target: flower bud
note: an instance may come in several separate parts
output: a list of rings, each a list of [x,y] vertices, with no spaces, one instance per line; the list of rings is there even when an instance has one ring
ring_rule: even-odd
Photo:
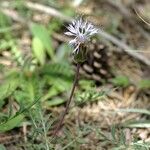
[[[79,49],[77,53],[73,53],[73,57],[75,62],[78,63],[84,63],[82,62],[86,61],[87,57],[87,47],[83,44],[79,46]]]

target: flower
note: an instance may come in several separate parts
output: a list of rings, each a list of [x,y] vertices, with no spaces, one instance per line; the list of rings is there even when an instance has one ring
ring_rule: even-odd
[[[82,21],[84,20],[81,18],[80,19],[74,20],[69,25],[67,28],[68,30],[68,32],[65,32],[66,35],[74,37],[74,39],[70,40],[69,44],[74,47],[73,54],[77,53],[78,55],[78,53],[80,49],[79,49],[81,44],[85,44],[88,40],[89,41],[92,36],[98,32],[98,29],[95,28],[94,25],[86,21]]]

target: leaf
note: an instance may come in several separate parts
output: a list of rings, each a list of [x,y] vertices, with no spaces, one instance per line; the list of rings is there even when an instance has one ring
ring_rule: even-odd
[[[50,36],[48,31],[45,26],[37,24],[32,24],[31,29],[31,31],[34,37],[37,37],[41,42],[49,55],[53,60],[54,58],[54,50],[52,46],[52,40]]]
[[[5,145],[0,144],[0,150],[5,150],[7,149],[3,146]]]
[[[61,44],[58,48],[56,52],[56,53],[55,57],[57,62],[58,62],[62,61],[67,58],[68,53],[72,52],[71,51],[71,47],[68,46],[68,44]]]
[[[68,90],[70,90],[71,86],[71,82],[66,81],[62,79],[55,79],[57,80],[53,82],[51,79],[50,83],[53,83],[53,85],[58,91],[62,92]]]
[[[61,93],[66,91],[70,90],[71,87],[71,83],[63,80],[59,79],[54,80],[54,78],[47,77],[49,78],[49,81],[48,81],[51,85],[51,87],[46,94],[42,97],[42,101],[45,101],[52,98],[52,97],[56,96]]]
[[[13,40],[11,47],[11,51],[13,55],[13,58],[22,66],[24,63],[24,61],[22,53],[18,48],[16,45],[16,44]]]
[[[99,100],[101,100],[105,97],[106,93],[107,92],[103,91],[97,92],[96,89],[93,88],[92,90],[90,89],[91,90],[86,90],[83,92],[77,92],[75,101],[76,105],[80,105],[86,103],[87,102],[91,102]]]
[[[11,95],[15,90],[17,87],[19,83],[19,79],[17,74],[16,73],[12,73],[9,77],[8,76],[0,87],[0,101]]]
[[[40,63],[42,66],[45,62],[45,54],[44,47],[41,41],[38,37],[34,37],[32,41],[32,49],[37,59]]]
[[[126,141],[125,136],[125,135],[122,129],[120,132],[120,134],[119,141],[120,145],[125,145],[125,139]]]
[[[116,140],[116,134],[115,136],[116,131],[116,127],[114,126],[112,126],[111,129],[111,134],[114,141]]]
[[[92,80],[85,80],[83,79],[79,81],[79,84],[83,90],[89,90],[94,87],[94,81]]]
[[[136,121],[134,122],[126,123],[123,125],[124,127],[137,128],[150,128],[150,121],[142,121],[144,122],[140,121]]]
[[[64,7],[62,11],[63,13],[64,14],[68,16],[72,16],[72,18],[75,14],[75,13],[72,8]]]
[[[10,119],[6,122],[2,124],[0,124],[0,132],[4,132],[12,129],[20,124],[24,118],[24,115],[22,114],[20,114]]]
[[[52,86],[48,92],[42,97],[42,101],[45,101],[59,94],[61,92],[56,88],[54,87],[56,86]]]
[[[140,150],[149,150],[150,146],[150,142],[138,141],[140,142],[133,142],[132,146],[133,145],[136,146],[136,148],[135,146],[136,150],[138,145],[139,149]],[[142,149],[143,146],[144,149]]]
[[[41,72],[44,76],[45,75],[51,76],[51,79],[53,76],[53,79],[60,78],[64,80],[70,81],[74,80],[73,79],[74,72],[73,69],[69,63],[65,61],[60,62],[47,64],[42,67]]]
[[[110,81],[115,85],[117,86],[121,86],[125,87],[129,85],[130,81],[129,81],[128,77],[124,76],[118,76],[114,78]]]
[[[35,76],[33,75],[32,77],[28,78],[22,79],[22,81],[19,86],[19,89],[15,91],[14,96],[18,103],[19,101],[20,105],[22,103],[25,105],[29,103],[31,103],[36,99],[38,98],[36,97],[41,97],[42,93],[42,89],[41,85],[43,84],[43,79],[40,83],[39,80],[39,79],[35,74]]]
[[[30,111],[28,110],[32,108],[30,107],[33,107],[36,103],[37,105],[37,101],[38,103],[40,99],[40,97],[38,98],[31,103],[26,106],[26,107],[21,110],[17,112],[16,113],[15,115],[11,117],[5,122],[0,124],[0,132],[4,132],[12,129],[20,124],[23,120],[25,116],[23,113],[28,112],[26,111]]]
[[[11,22],[11,19],[6,15],[0,12],[0,27],[4,27],[8,26]]]
[[[10,41],[3,39],[2,39],[0,43],[0,52],[11,47],[12,47],[13,43],[13,40],[8,40]]]
[[[55,18],[53,18],[48,26],[48,29],[50,32],[51,33],[60,31],[61,26],[62,28],[63,22],[62,21]]]
[[[142,89],[146,89],[150,88],[150,80],[148,79],[144,79],[140,81],[138,85],[139,87],[140,88]]]
[[[54,100],[46,101],[46,106],[56,106],[64,103],[66,101],[63,99],[58,97],[56,98],[52,99]]]
[[[145,109],[141,109],[132,108],[128,109],[118,109],[117,111],[123,112],[127,112],[138,113],[149,115],[150,115],[150,111],[149,111]]]

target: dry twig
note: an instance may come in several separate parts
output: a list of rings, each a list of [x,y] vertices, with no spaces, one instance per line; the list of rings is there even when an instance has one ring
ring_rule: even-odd
[[[150,34],[149,34],[142,28],[138,24],[135,20],[135,18],[131,13],[121,2],[122,1],[117,1],[107,0],[108,3],[113,6],[118,10],[119,10],[119,11],[122,15],[125,19],[126,18],[129,23],[140,32],[143,36],[144,37],[148,40],[150,41]]]
[[[60,12],[53,8],[39,4],[39,3],[25,2],[25,5],[30,9],[40,11],[42,12],[45,11],[43,12],[52,16],[57,17],[65,21],[67,21],[71,19],[70,17],[64,15]]]
[[[134,10],[137,15],[143,22],[149,26],[150,26],[150,23],[149,22],[144,20],[142,16],[138,13],[136,9],[134,7]]]

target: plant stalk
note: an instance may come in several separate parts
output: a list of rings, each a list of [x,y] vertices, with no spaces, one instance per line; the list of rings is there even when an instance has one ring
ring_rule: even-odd
[[[59,121],[53,134],[54,138],[56,136],[60,129],[63,123],[65,116],[67,113],[69,109],[70,104],[75,90],[75,88],[78,82],[79,73],[80,65],[78,62],[77,65],[75,77],[74,81],[70,95],[70,96],[66,104],[65,110],[62,115]]]

